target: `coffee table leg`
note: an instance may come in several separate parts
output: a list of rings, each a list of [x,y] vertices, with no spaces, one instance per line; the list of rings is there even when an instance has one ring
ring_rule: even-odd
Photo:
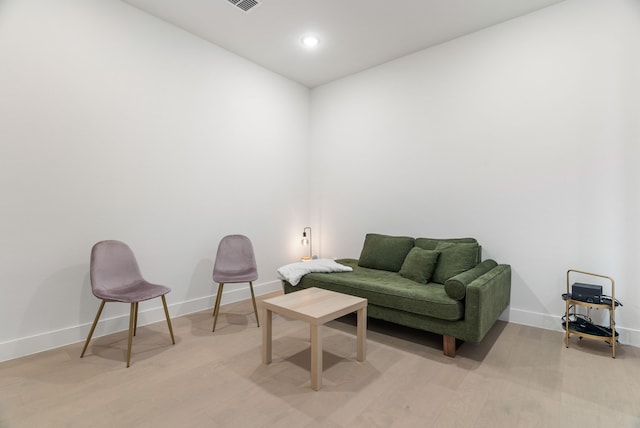
[[[357,361],[364,361],[366,358],[366,342],[367,320],[367,311],[365,307],[357,311]]]
[[[322,325],[316,325],[312,324],[310,328],[311,344],[311,388],[317,392],[322,387],[322,346],[321,329]]]
[[[266,308],[263,308],[263,328],[262,361],[265,365],[271,363],[272,359],[272,311]]]

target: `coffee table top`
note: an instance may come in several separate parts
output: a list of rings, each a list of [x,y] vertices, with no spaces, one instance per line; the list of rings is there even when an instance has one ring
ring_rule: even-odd
[[[322,324],[367,306],[367,299],[313,287],[291,293],[267,299],[262,301],[263,307],[272,311],[314,324]]]

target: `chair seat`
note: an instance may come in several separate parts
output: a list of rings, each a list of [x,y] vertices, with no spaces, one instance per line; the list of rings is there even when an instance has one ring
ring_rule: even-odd
[[[171,288],[162,285],[154,284],[153,284],[143,280],[121,287],[112,288],[108,290],[108,293],[103,291],[98,292],[97,289],[94,293],[98,298],[106,300],[127,303],[139,302],[152,299],[166,294],[170,292]]]
[[[240,283],[252,281],[256,281],[258,277],[256,272],[243,273],[231,272],[217,272],[213,277],[214,281],[218,283]]]

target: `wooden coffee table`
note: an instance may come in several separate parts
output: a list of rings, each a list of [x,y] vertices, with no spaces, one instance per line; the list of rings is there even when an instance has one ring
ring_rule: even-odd
[[[357,310],[357,361],[364,361],[366,357],[366,321],[367,299],[326,290],[314,287],[279,296],[262,301],[263,319],[262,363],[269,364],[272,360],[272,313],[275,312],[289,317],[308,322],[310,326],[311,348],[311,389],[318,391],[322,385],[322,347],[321,326],[327,322]]]

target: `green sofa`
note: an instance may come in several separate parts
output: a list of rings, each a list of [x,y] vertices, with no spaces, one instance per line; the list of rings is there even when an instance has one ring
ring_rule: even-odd
[[[509,265],[497,263],[490,259],[481,261],[481,247],[474,238],[438,239],[367,234],[359,259],[338,259],[338,263],[354,268],[352,272],[330,273],[309,273],[295,286],[283,279],[285,294],[305,288],[316,287],[362,297],[368,299],[368,316],[443,335],[444,355],[454,357],[456,352],[456,340],[480,342],[497,320],[510,301],[511,270]]]

